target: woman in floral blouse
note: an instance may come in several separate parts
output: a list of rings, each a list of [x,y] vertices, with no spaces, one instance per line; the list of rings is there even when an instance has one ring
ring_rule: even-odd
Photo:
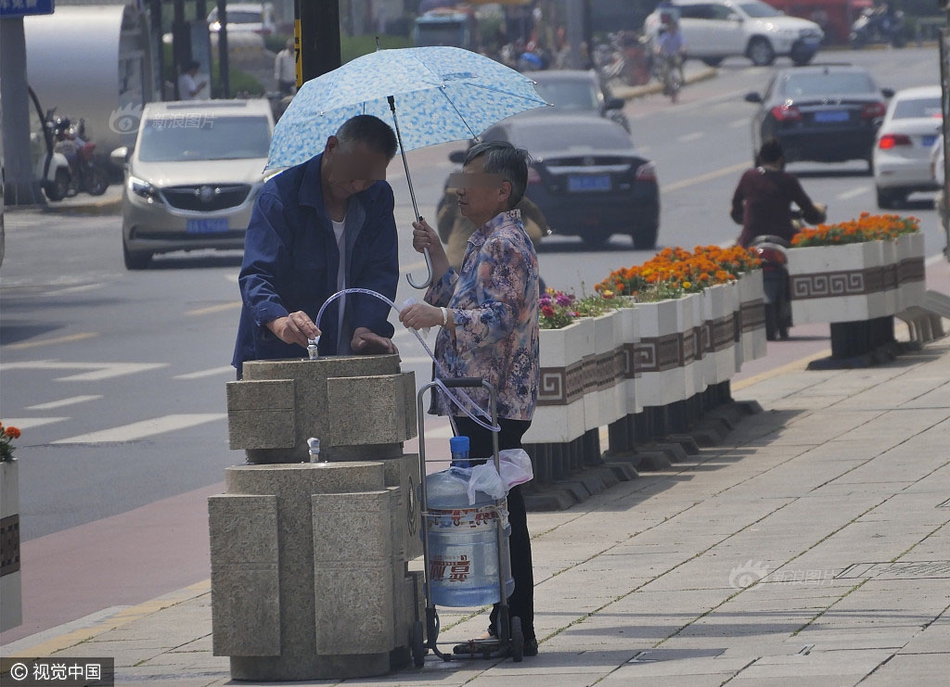
[[[527,153],[503,142],[487,142],[474,145],[468,152],[461,174],[453,175],[450,185],[456,189],[460,213],[479,227],[470,238],[460,271],[452,269],[436,233],[424,220],[414,224],[413,245],[419,253],[429,248],[434,278],[424,302],[409,306],[400,313],[400,321],[414,329],[441,325],[434,352],[447,377],[474,377],[487,380],[496,390],[500,449],[521,448],[521,438],[530,425],[536,403],[539,378],[538,264],[534,248],[524,229],[520,211],[513,209],[523,196],[527,183]],[[509,599],[510,615],[521,619],[526,656],[536,656],[538,649],[533,620],[533,575],[524,499],[519,485],[508,493],[511,562],[515,588]],[[457,434],[470,437],[472,457],[488,457],[492,451],[492,433],[440,399],[436,403],[439,414],[452,414]],[[468,394],[484,411],[489,411],[487,393],[473,390]],[[477,650],[474,642],[456,647],[456,651]],[[492,614],[492,629],[497,617],[497,605]]]

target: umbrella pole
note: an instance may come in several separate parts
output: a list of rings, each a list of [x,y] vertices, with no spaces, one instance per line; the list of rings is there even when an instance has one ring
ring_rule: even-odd
[[[395,130],[404,167],[414,213],[416,220],[421,222],[423,219],[419,212],[417,203],[412,183],[405,151],[403,147],[396,111],[395,104],[393,96],[388,96],[388,101],[392,114],[395,126]],[[426,288],[432,284],[433,270],[429,250],[425,247],[424,254],[428,274],[426,280],[421,283],[414,282],[411,274],[407,274],[407,279],[411,286],[418,289]]]

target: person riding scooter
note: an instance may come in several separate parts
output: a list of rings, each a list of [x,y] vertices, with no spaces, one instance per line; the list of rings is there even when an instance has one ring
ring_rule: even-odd
[[[746,171],[740,179],[732,200],[731,218],[743,227],[737,242],[744,247],[748,247],[755,237],[764,235],[777,236],[789,242],[797,231],[792,222],[791,207],[793,203],[800,209],[805,223],[816,224],[825,221],[826,206],[812,202],[796,177],[784,171],[785,164],[784,153],[780,143],[775,139],[768,139],[763,144],[756,158],[756,167]]]
[[[792,322],[791,292],[788,274],[786,250],[790,247],[790,241],[798,229],[796,225],[800,216],[812,224],[825,221],[826,209],[824,205],[812,203],[796,178],[784,171],[784,156],[780,144],[772,138],[764,143],[757,157],[757,166],[743,174],[733,198],[731,215],[733,220],[744,225],[738,241],[743,246],[754,250],[762,264],[767,339],[787,338]],[[796,204],[800,210],[792,213],[791,204]]]

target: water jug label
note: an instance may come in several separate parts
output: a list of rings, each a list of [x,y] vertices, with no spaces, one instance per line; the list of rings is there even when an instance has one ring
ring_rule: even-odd
[[[430,560],[430,579],[443,582],[466,582],[471,574],[471,561],[467,555],[461,555],[456,558],[447,558],[439,556],[433,556]]]
[[[498,519],[498,510],[491,506],[478,508],[443,510],[429,509],[426,524],[428,529],[458,528],[469,529],[483,529],[495,527],[495,523]]]

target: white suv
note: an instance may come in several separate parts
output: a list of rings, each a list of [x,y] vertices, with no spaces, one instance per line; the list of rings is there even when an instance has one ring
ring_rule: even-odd
[[[772,64],[776,56],[789,56],[796,65],[804,65],[811,61],[825,34],[815,22],[789,16],[758,0],[672,0],[671,5],[658,7],[644,22],[644,31],[654,43],[662,27],[661,14],[679,15],[679,23],[686,45],[686,51],[689,57],[700,59],[711,66],[717,66],[725,57],[746,56],[758,67]]]

